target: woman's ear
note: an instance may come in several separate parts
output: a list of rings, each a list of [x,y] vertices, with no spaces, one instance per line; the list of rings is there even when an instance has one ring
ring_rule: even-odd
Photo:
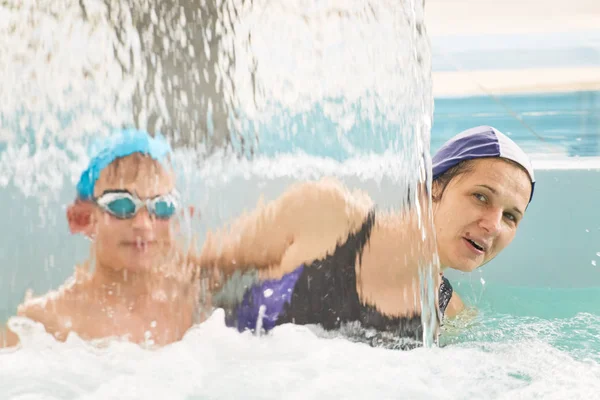
[[[78,199],[67,208],[67,216],[70,232],[74,234],[80,233],[91,239],[93,231],[92,215],[94,207],[93,203],[89,201],[84,201]]]

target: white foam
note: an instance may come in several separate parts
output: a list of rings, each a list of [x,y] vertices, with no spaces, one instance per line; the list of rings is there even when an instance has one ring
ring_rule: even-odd
[[[199,398],[228,399],[233,398],[266,399],[342,398],[347,399],[384,398],[436,399],[499,398],[594,398],[600,387],[600,367],[595,361],[580,361],[534,337],[507,343],[464,344],[445,348],[419,349],[407,352],[378,349],[339,338],[320,338],[308,327],[285,325],[262,337],[239,333],[223,326],[223,313],[217,312],[205,323],[190,330],[182,341],[158,350],[144,350],[132,344],[112,340],[97,348],[72,336],[67,343],[48,347],[47,341],[31,342],[21,350],[0,354],[0,391],[6,398],[42,398],[51,394],[56,398],[107,399],[169,398],[174,399]]]

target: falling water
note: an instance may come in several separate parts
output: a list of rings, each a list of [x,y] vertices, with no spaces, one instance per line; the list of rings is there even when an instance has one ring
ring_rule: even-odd
[[[86,149],[91,141],[117,127],[132,126],[166,134],[176,146],[185,200],[199,204],[204,217],[195,232],[201,240],[205,232],[255,204],[261,194],[271,199],[293,181],[335,175],[350,186],[365,188],[381,208],[415,207],[422,215],[423,244],[431,243],[430,204],[418,204],[418,187],[429,187],[429,136],[432,108],[429,46],[423,21],[424,11],[422,1],[207,0],[143,1],[92,0],[68,1],[48,0],[6,1],[0,4],[0,67],[3,73],[0,94],[0,202],[8,212],[0,234],[7,246],[0,253],[0,291],[5,294],[0,304],[0,317],[12,315],[28,287],[38,294],[57,287],[88,254],[85,241],[66,235],[63,206],[73,199],[73,184],[87,161]],[[432,343],[436,329],[433,283],[435,255],[422,262],[422,301],[426,346]],[[245,196],[234,195],[241,186]]]

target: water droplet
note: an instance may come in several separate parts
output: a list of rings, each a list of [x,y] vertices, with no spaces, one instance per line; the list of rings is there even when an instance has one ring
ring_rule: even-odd
[[[151,322],[150,325],[152,328],[156,328],[157,324],[157,323],[155,320]]]
[[[600,257],[600,252],[598,252],[597,251],[596,256]]]
[[[272,296],[273,294],[273,290],[271,289],[265,289],[263,293],[266,299],[267,298],[268,298]]]
[[[596,261],[594,260],[592,260],[591,263],[593,266],[596,266]]]
[[[480,278],[480,281],[482,285],[485,285],[485,280],[482,278]]]

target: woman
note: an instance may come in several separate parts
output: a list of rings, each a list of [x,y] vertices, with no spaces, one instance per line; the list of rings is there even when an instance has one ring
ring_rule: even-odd
[[[329,330],[360,323],[361,328],[390,333],[393,337],[421,338],[419,264],[437,250],[442,270],[449,268],[472,271],[490,261],[510,243],[532,197],[535,179],[532,166],[524,152],[510,139],[492,127],[480,126],[463,132],[446,143],[433,158],[432,212],[435,229],[435,243],[423,239],[417,213],[409,210],[394,214],[378,212],[367,196],[350,192],[335,182],[326,181],[296,185],[274,201],[235,221],[229,229],[208,235],[200,260],[201,266],[217,268],[231,278],[213,298],[214,305],[225,309],[228,324],[241,330],[270,329],[283,323],[318,324]],[[448,316],[456,315],[464,306],[446,279],[439,280],[439,312]]]

